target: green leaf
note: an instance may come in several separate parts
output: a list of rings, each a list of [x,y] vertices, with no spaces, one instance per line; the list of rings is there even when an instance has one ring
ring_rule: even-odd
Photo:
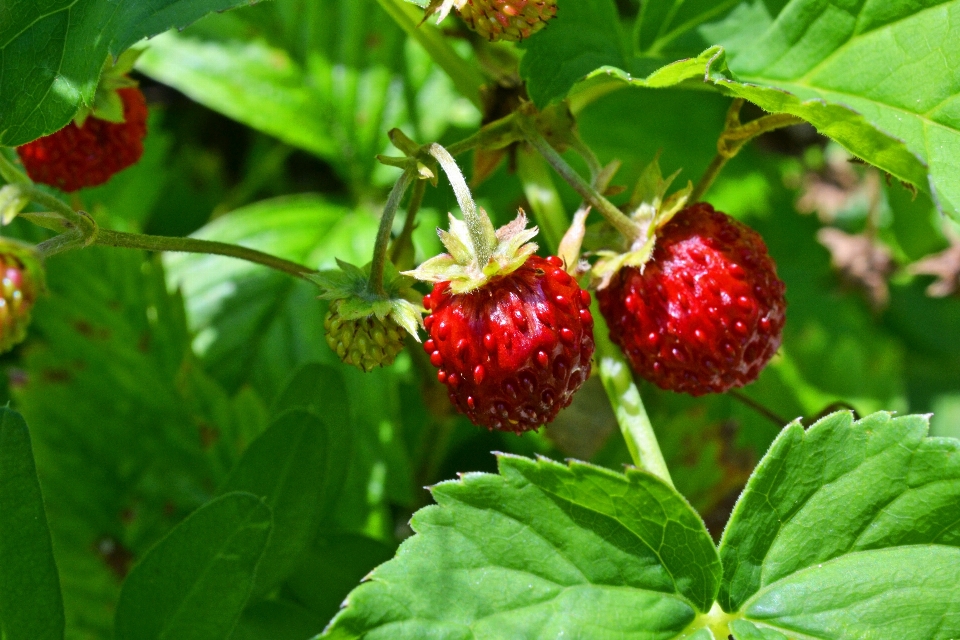
[[[318,363],[308,363],[297,370],[282,392],[273,403],[272,412],[278,414],[295,409],[302,409],[317,415],[336,417],[341,421],[339,426],[328,429],[326,470],[322,484],[323,488],[321,509],[324,518],[329,517],[337,501],[341,498],[342,490],[349,468],[354,442],[353,429],[346,429],[341,426],[350,422],[350,407],[348,391],[342,375],[336,368]]]
[[[249,4],[249,0],[47,0],[43,2],[24,0],[10,4],[0,29],[0,145],[17,146],[58,130],[69,122],[81,105],[92,106],[101,69],[108,54],[116,57],[136,42],[174,27],[184,27],[207,13]]]
[[[526,52],[520,63],[520,74],[527,79],[527,91],[535,103],[543,105],[566,94],[577,80],[602,67],[628,68],[628,59],[615,4],[612,0],[559,0],[556,18],[552,19],[549,28],[540,32],[525,45]]]
[[[700,519],[677,493],[650,474],[630,469],[625,476],[576,461],[566,466],[543,459],[535,461],[506,455],[499,457],[500,475],[464,474],[460,481],[439,484],[431,491],[439,504],[417,512],[411,523],[417,535],[404,543],[394,560],[376,569],[347,599],[345,609],[332,621],[328,637],[417,638],[441,634],[445,637],[554,637],[561,632],[592,637],[668,638],[680,632],[712,604],[720,578],[716,551]]]
[[[533,99],[540,104],[566,96],[577,81],[585,79],[584,85],[572,91],[574,111],[623,82],[636,86],[661,86],[672,77],[683,86],[704,88],[704,83],[694,82],[696,63],[712,57],[703,69],[705,82],[729,95],[745,98],[769,112],[793,114],[807,121],[859,157],[900,179],[932,193],[941,211],[960,216],[960,188],[954,177],[960,164],[960,90],[953,71],[960,63],[958,49],[952,45],[960,36],[960,0],[931,0],[919,7],[914,2],[860,3],[856,12],[822,7],[820,0],[795,0],[760,34],[757,20],[731,20],[724,31],[701,29],[702,33],[715,33],[737,47],[728,67],[721,49],[711,48],[696,58],[678,62],[652,74],[658,66],[656,58],[642,57],[618,62],[608,47],[576,33],[617,29],[616,19],[571,13],[567,30],[571,42],[580,49],[577,59],[596,60],[594,69],[561,65],[552,71],[546,61],[554,52],[549,43],[532,38],[521,70],[529,82]],[[651,21],[651,32],[660,33],[674,18],[663,12],[667,3],[647,3],[647,17],[662,14],[666,22]],[[701,2],[674,3],[675,17]],[[651,84],[651,78],[659,78],[663,83]]]
[[[273,532],[258,566],[254,591],[258,594],[264,594],[279,585],[291,572],[317,532],[321,519],[327,474],[328,444],[336,431],[314,415],[300,410],[293,410],[276,419],[260,437],[251,444],[222,488],[220,493],[248,492],[260,497],[273,513]]]
[[[718,18],[731,9],[741,4],[742,0],[674,0],[670,2],[642,2],[641,12],[635,27],[635,47],[645,55],[654,56],[658,54],[679,38],[702,23]]]
[[[761,625],[773,627],[790,637],[794,636],[848,640],[876,637],[905,639],[954,638],[960,634],[960,547],[932,544],[857,552],[805,569],[766,586],[744,605],[744,615]],[[956,520],[956,495],[951,506]]]
[[[330,352],[323,338],[323,304],[315,299],[319,292],[315,286],[250,263],[217,256],[194,254],[165,254],[169,283],[183,291],[191,327],[197,334],[193,345],[210,372],[229,389],[236,389],[244,382],[253,381],[267,398],[275,395],[294,367]],[[332,267],[336,257],[360,264],[369,260],[378,220],[363,211],[354,212],[314,196],[293,196],[264,201],[221,216],[195,233],[194,237],[240,244],[314,267]]]
[[[743,620],[735,620],[730,623],[730,629],[733,635],[736,640],[788,640],[786,636],[775,630],[767,628],[760,627],[750,622]]]
[[[19,414],[7,408],[0,408],[0,529],[3,533],[0,537],[0,635],[6,640],[55,640],[63,637],[65,623],[59,576],[53,553],[42,494],[35,467],[29,431],[25,422]]]
[[[115,634],[116,640],[156,640],[160,638],[175,638],[185,640],[219,640],[228,636],[237,623],[251,591],[258,562],[266,547],[271,529],[271,510],[257,497],[244,493],[229,493],[208,503],[186,519],[154,547],[132,571],[125,581],[117,607]]]
[[[893,157],[890,152],[875,148],[880,139],[868,130],[842,134],[832,122],[832,130],[800,113],[796,113],[867,161],[924,189],[930,188],[943,211],[960,215],[960,187],[955,179],[960,160],[960,90],[955,71],[960,62],[960,50],[954,45],[960,36],[960,0],[930,0],[920,3],[903,1],[861,4],[853,11],[820,7],[818,0],[804,0],[790,3],[766,32],[728,63],[735,76],[728,81],[716,79],[723,88],[757,103],[766,110],[795,113],[799,103],[812,106],[818,100],[856,110],[872,128],[902,142],[905,149],[920,159],[911,162],[899,149]],[[796,98],[784,101],[768,89],[788,92]],[[921,175],[922,162],[930,167],[929,187]]]
[[[781,433],[757,468],[735,508],[720,545],[725,581],[717,601],[725,609],[785,630],[823,624],[824,637],[867,637],[861,634],[837,635],[837,624],[862,629],[890,624],[890,601],[901,600],[905,609],[918,614],[909,621],[918,629],[940,615],[919,600],[929,601],[955,617],[960,609],[960,585],[955,578],[960,557],[960,527],[956,507],[960,498],[960,441],[927,437],[928,417],[920,416],[895,417],[879,412],[855,423],[848,411],[829,415],[806,431],[798,424],[790,425]],[[894,633],[893,637],[933,637],[901,635]]]
[[[287,143],[325,158],[334,157],[339,149],[331,135],[329,124],[330,112],[323,95],[296,62],[283,50],[274,48],[262,42],[227,42],[205,41],[167,32],[153,39],[137,64],[139,70],[159,81],[177,88],[194,100],[249,126],[274,136]]]
[[[229,640],[304,640],[318,633],[323,627],[325,622],[302,607],[292,603],[280,601],[263,601],[248,607],[245,611]]]
[[[329,534],[320,536],[311,549],[303,555],[297,572],[286,581],[285,587],[297,600],[325,621],[329,621],[339,610],[346,596],[377,566],[389,560],[396,550],[395,545],[388,545],[365,536],[353,534]]]

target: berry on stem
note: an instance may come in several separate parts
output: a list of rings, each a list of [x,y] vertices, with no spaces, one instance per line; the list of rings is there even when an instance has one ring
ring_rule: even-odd
[[[85,187],[100,185],[108,181],[116,173],[136,163],[142,155],[148,111],[143,94],[136,87],[117,90],[122,100],[124,121],[117,123],[91,116],[81,125],[72,122],[62,129],[18,148],[18,152],[29,177],[34,181],[57,187],[66,192],[73,192]]]
[[[416,330],[422,323],[421,310],[403,296],[413,294],[409,288],[414,280],[398,273],[390,261],[383,262],[383,292],[372,291],[369,279],[371,268],[369,264],[362,269],[338,260],[339,269],[312,274],[306,277],[320,286],[323,292],[320,297],[331,301],[324,323],[326,342],[343,362],[370,373],[375,367],[391,365],[403,347],[405,331],[419,341]]]
[[[47,184],[68,192],[105,183],[115,174],[139,161],[143,152],[143,140],[147,132],[148,111],[145,99],[136,82],[127,76],[142,51],[131,49],[123,53],[115,60],[109,55],[105,61],[92,105],[82,107],[71,122],[59,131],[19,147],[18,152],[29,177],[36,182]]]
[[[419,279],[435,283],[432,293],[424,298],[424,306],[431,312],[423,322],[431,337],[423,344],[432,364],[438,368],[438,380],[447,386],[451,402],[479,426],[522,434],[554,419],[559,411],[570,404],[573,396],[589,375],[594,348],[593,321],[589,309],[590,297],[564,269],[558,257],[543,258],[533,255],[536,246],[528,242],[538,230],[526,228],[526,219],[522,212],[515,221],[497,231],[486,248],[487,262],[480,265],[465,223],[451,217],[451,230],[440,235],[450,253],[431,259],[410,273]],[[481,209],[482,218],[490,223]]]
[[[358,367],[367,373],[377,367],[390,366],[404,346],[403,329],[388,317],[381,319],[373,315],[355,319],[346,319],[341,311],[344,300],[333,300],[325,317],[324,325],[327,344],[344,363]]]
[[[424,344],[432,363],[439,368],[438,379],[448,387],[451,401],[476,424],[490,428],[521,433],[553,420],[561,409],[569,405],[574,394],[589,375],[594,344],[589,306],[590,297],[563,269],[560,259],[530,256],[521,267],[509,274],[493,278],[483,286],[469,293],[451,294],[448,282],[438,282],[423,303],[432,313],[424,320],[431,337]]]
[[[25,339],[31,319],[31,311],[39,294],[44,290],[44,277],[42,265],[33,248],[12,239],[0,238],[0,353],[8,351]]]
[[[659,387],[696,396],[712,392],[721,392],[753,382],[779,347],[785,316],[784,284],[778,279],[775,266],[760,235],[745,225],[701,202],[681,210],[658,230],[652,256],[646,264],[625,266],[616,271],[597,295],[600,308],[610,328],[611,341],[621,347],[636,372]]]
[[[556,0],[434,0],[426,11],[428,16],[435,12],[439,12],[441,21],[454,7],[468,27],[490,41],[506,40],[511,41],[520,41],[539,31],[555,16],[557,11]]]

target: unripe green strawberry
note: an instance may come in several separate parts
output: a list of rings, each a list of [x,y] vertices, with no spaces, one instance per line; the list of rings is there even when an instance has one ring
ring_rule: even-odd
[[[427,8],[427,15],[438,12],[441,20],[454,8],[468,26],[485,38],[491,41],[505,40],[510,41],[520,41],[539,31],[555,16],[557,11],[556,0],[433,0]]]
[[[374,315],[356,319],[347,319],[340,313],[344,300],[339,298],[331,303],[324,322],[327,344],[343,362],[358,367],[367,373],[379,366],[386,366],[393,363],[397,355],[403,348],[404,330],[388,316],[380,320]]]
[[[13,240],[0,238],[0,353],[8,351],[25,339],[31,318],[31,312],[37,297],[44,289],[44,281],[42,265],[31,247]]]

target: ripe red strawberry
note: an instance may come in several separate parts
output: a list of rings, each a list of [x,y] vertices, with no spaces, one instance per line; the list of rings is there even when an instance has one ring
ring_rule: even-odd
[[[597,295],[600,308],[609,325],[611,340],[622,348],[636,372],[659,387],[696,396],[712,392],[721,392],[753,382],[779,347],[785,316],[784,284],[777,277],[775,265],[758,233],[707,204],[699,203],[680,211],[658,231],[652,259],[641,268],[630,266],[620,269]]]
[[[559,258],[530,256],[520,267],[506,275],[496,276],[480,287],[467,293],[452,294],[448,282],[439,282],[424,300],[424,306],[432,312],[424,321],[431,337],[424,344],[432,363],[439,368],[438,379],[448,387],[451,401],[476,424],[490,428],[523,433],[553,420],[561,409],[569,405],[574,394],[589,375],[594,345],[589,293],[581,289],[573,278],[564,271]]]
[[[81,126],[72,121],[64,129],[17,148],[30,179],[71,192],[85,187],[103,184],[115,174],[137,162],[142,156],[148,111],[143,94],[138,88],[129,87],[116,90],[123,103],[123,122],[113,122],[89,116]]]

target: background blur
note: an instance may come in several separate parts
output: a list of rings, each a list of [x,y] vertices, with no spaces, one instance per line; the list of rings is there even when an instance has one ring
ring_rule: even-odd
[[[308,633],[318,632],[363,575],[387,558],[408,533],[408,516],[430,499],[422,487],[467,471],[494,470],[493,450],[580,458],[617,469],[630,460],[598,380],[591,380],[551,428],[520,437],[478,430],[453,412],[420,348],[412,343],[393,367],[366,375],[340,364],[323,340],[324,304],[310,285],[250,264],[206,256],[157,256],[131,250],[92,248],[54,257],[48,262],[50,294],[37,305],[29,341],[1,359],[0,396],[25,415],[31,429],[61,573],[70,638],[107,638],[120,582],[134,561],[173,525],[212,496],[244,448],[292,396],[307,399],[346,389],[342,436],[352,442],[347,487],[307,560],[274,600]],[[385,132],[398,126],[418,142],[452,143],[474,132],[484,117],[371,0],[281,0],[206,18],[187,30],[154,38],[140,61],[138,78],[151,106],[151,125],[142,162],[101,187],[80,192],[76,203],[108,228],[239,242],[318,268],[332,267],[336,257],[361,265],[369,260],[380,209],[398,172],[375,163],[376,153],[391,153]],[[785,422],[848,404],[862,414],[878,410],[933,414],[933,434],[960,437],[960,229],[942,220],[930,201],[856,162],[805,126],[766,135],[731,161],[707,199],[762,233],[787,285],[788,317],[782,350],[756,383],[733,395],[692,398],[640,386],[678,488],[704,516],[711,532],[718,535],[753,465]],[[595,102],[579,116],[580,133],[603,161],[623,160],[617,184],[628,185],[659,150],[665,174],[683,168],[679,181],[696,180],[712,158],[729,100],[715,93],[624,88]],[[517,97],[512,49],[479,42],[452,19],[446,23],[463,55],[473,56],[504,86],[489,99],[488,119]],[[475,189],[480,203],[501,224],[529,205],[509,156]],[[428,191],[416,234],[417,262],[441,250],[434,229],[457,204],[445,181]],[[44,232],[17,221],[10,233],[38,241]],[[579,205],[575,193],[554,179],[570,213]],[[235,637],[257,637],[254,617]],[[473,160],[461,157],[469,176]]]

